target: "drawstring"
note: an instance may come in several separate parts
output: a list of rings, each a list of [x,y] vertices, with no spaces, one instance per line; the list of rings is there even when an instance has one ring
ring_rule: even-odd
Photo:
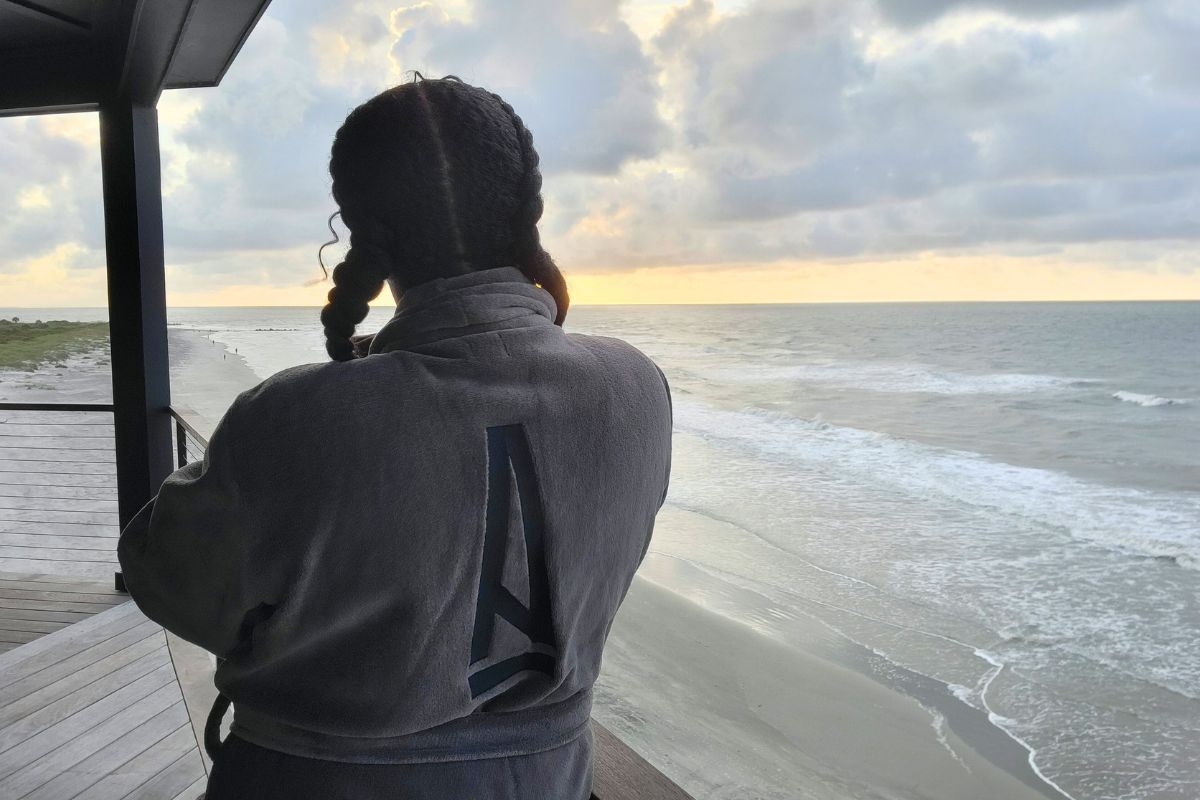
[[[223,743],[221,739],[221,724],[225,714],[231,706],[231,700],[223,694],[218,693],[208,716],[204,732],[204,744],[205,750],[209,757],[215,761],[217,754]]]

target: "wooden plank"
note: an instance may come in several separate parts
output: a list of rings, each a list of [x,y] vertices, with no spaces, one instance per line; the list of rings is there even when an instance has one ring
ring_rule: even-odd
[[[87,500],[105,503],[115,502],[115,489],[102,486],[70,485],[47,485],[43,483],[11,483],[0,481],[0,498],[33,498],[79,500]]]
[[[602,725],[593,720],[593,800],[693,800],[690,796]]]
[[[9,777],[27,771],[29,767],[45,761],[46,756],[78,741],[113,719],[129,717],[128,712],[143,705],[141,701],[167,690],[173,691],[174,699],[155,709],[155,714],[180,697],[173,679],[173,671],[170,664],[164,664],[145,675],[111,692],[67,717],[41,729],[0,753],[0,796],[4,795],[3,786]],[[59,768],[71,766],[75,761],[59,761]],[[159,696],[154,702],[161,702],[164,698]],[[95,751],[89,750],[80,759]]]
[[[42,497],[26,495],[9,494],[0,494],[0,515],[7,516],[7,510],[35,511],[50,509],[61,511],[95,513],[102,514],[115,513],[115,499],[100,499],[84,497],[72,497],[60,496]]]
[[[13,589],[0,585],[0,598],[33,602],[44,601],[52,602],[56,601],[65,602],[94,604],[105,608],[125,602],[128,598],[115,592],[107,595],[94,593],[78,593],[67,591],[55,591],[24,589]]]
[[[161,628],[150,622],[146,622],[72,656],[28,674],[0,689],[0,705],[10,702],[28,693],[54,682],[86,666],[109,657],[131,644],[135,643],[148,636],[162,637]],[[71,626],[24,646],[32,648],[51,636],[59,636],[70,631]]]
[[[181,720],[187,719],[182,702],[177,702],[137,727],[114,740],[67,770],[60,773],[33,792],[25,796],[22,800],[61,800],[74,797],[95,784],[114,769],[134,758],[154,744],[181,729]]]
[[[69,584],[76,587],[100,587],[100,591],[113,591],[111,583],[91,581],[74,577],[26,572],[11,572],[5,571],[0,573],[0,581],[11,581],[39,583]]]
[[[43,621],[36,621],[17,619],[9,619],[0,617],[0,626],[7,630],[18,630],[35,631],[44,634],[55,631],[63,627],[63,623]]]
[[[63,562],[86,564],[92,563],[113,564],[118,562],[117,553],[104,550],[81,550],[61,548],[16,548],[0,546],[0,560],[19,559],[24,561]]]
[[[175,796],[174,800],[195,800],[205,792],[207,785],[207,776],[203,776],[195,781],[195,782]]]
[[[10,656],[0,660],[0,676],[8,676],[16,664],[41,655],[46,651],[57,649],[68,640],[75,642],[78,646],[75,652],[141,623],[146,619],[131,600],[124,604],[100,613],[81,623],[73,626],[69,633],[64,632],[46,637],[28,648],[18,657]],[[5,685],[6,681],[0,677],[0,686]]]
[[[116,491],[115,474],[73,474],[66,472],[45,471],[39,472],[20,470],[10,472],[0,469],[0,485],[7,487],[30,485],[42,487],[70,487],[103,489],[107,491]]]
[[[0,422],[0,446],[11,439],[39,439],[43,437],[50,439],[58,439],[105,440],[112,443],[114,439],[112,424],[68,423],[51,423],[43,421],[31,421],[25,422],[9,420]]]
[[[132,792],[153,779],[160,773],[169,768],[185,755],[196,750],[196,743],[185,725],[178,729],[129,761],[113,770],[109,774],[88,789],[86,800],[124,800]],[[197,794],[188,795],[187,800],[194,800],[198,793],[203,791],[208,779],[202,776],[193,785],[200,784]]]
[[[57,523],[61,525],[118,525],[111,509],[77,511],[58,510],[51,508],[40,509],[0,509],[0,524],[7,529],[7,523],[36,522],[41,523]]]
[[[0,448],[6,450],[45,449],[60,449],[71,451],[79,449],[89,450],[112,451],[114,444],[114,438],[111,431],[106,434],[84,434],[71,427],[61,427],[56,433],[43,426],[43,433],[21,427],[20,431],[0,427]]]
[[[44,635],[43,633],[37,632],[7,630],[0,628],[0,642],[25,644],[32,641]]]
[[[37,459],[27,458],[21,459],[11,458],[5,453],[0,453],[0,473],[31,474],[86,475],[115,476],[116,472],[110,458],[107,463],[86,461],[74,459]]]
[[[60,623],[59,627],[72,624],[86,619],[93,615],[89,612],[61,612],[42,610],[18,609],[5,609],[0,612],[5,620],[40,621],[51,621]]]
[[[105,680],[111,674],[120,671],[122,675],[114,680],[128,682],[161,665],[161,643],[155,637],[150,636],[106,658],[89,665],[18,698],[0,708],[0,729],[4,729],[29,715],[79,690],[87,690],[91,684]]]
[[[38,447],[4,447],[0,454],[3,461],[46,463],[70,462],[74,464],[91,464],[112,465],[114,461],[113,449],[109,447],[98,447],[94,448],[81,446],[64,448]]]
[[[99,702],[120,689],[165,668],[172,668],[167,653],[160,648],[128,663],[46,703],[48,695],[43,695],[42,700],[46,704],[22,716],[0,730],[0,754],[37,734]],[[29,703],[21,703],[21,707],[27,707]]]
[[[170,766],[128,795],[125,800],[158,800],[162,798],[173,797],[204,775],[198,753],[194,750],[181,756]]]
[[[107,561],[89,562],[52,561],[24,559],[0,559],[0,570],[35,570],[39,572],[65,576],[82,577],[112,581],[114,572],[113,564]]]
[[[0,548],[65,550],[101,552],[114,552],[117,548],[120,537],[104,535],[68,537],[62,536],[41,536],[34,534],[7,534],[0,531]],[[25,540],[16,542],[11,541],[18,536]]]
[[[127,733],[180,700],[179,691],[173,680],[151,693],[139,698],[137,702],[123,708],[115,714],[108,715],[97,724],[60,742],[37,759],[10,773],[0,767],[0,773],[6,774],[0,781],[0,797],[6,796],[19,798],[38,788],[58,774],[98,751],[114,739]],[[9,754],[20,749],[22,745],[0,756],[0,762],[4,762]]]
[[[57,521],[17,520],[6,519],[0,522],[0,532],[46,535],[105,535],[118,536],[120,528],[110,517],[108,522],[79,522]],[[5,567],[4,572],[25,571]]]
[[[0,598],[0,616],[2,616],[5,610],[14,610],[29,609],[59,611],[75,611],[91,613],[96,613],[112,607],[116,604],[102,600],[82,601],[44,600],[37,599],[31,600],[19,598]]]
[[[98,582],[80,579],[73,580],[61,578],[57,581],[37,580],[14,580],[0,577],[0,588],[7,589],[18,589],[34,591],[55,591],[66,592],[83,596],[92,595],[104,597],[112,597],[123,601],[129,599],[128,595],[115,591],[112,586]]]

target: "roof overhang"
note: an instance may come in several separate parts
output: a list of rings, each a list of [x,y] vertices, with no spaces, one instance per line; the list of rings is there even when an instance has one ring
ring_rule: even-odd
[[[0,0],[0,116],[94,109],[107,99],[128,98],[140,104],[155,104],[162,89],[217,86],[270,0]]]

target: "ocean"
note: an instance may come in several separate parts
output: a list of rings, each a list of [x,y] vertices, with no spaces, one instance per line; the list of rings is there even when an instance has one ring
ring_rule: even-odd
[[[673,386],[676,449],[667,507],[712,521],[694,536],[656,536],[642,574],[761,635],[798,646],[793,619],[813,619],[897,669],[932,680],[1026,750],[1034,771],[1072,798],[1192,798],[1200,796],[1200,303],[1119,303],[878,304],[731,306],[578,306],[569,312],[568,331],[624,337],[656,360]],[[239,356],[262,378],[292,364],[325,360],[315,310],[288,308],[172,309],[171,325],[200,331]],[[769,614],[738,601],[748,592],[767,603]],[[390,313],[381,307],[360,330],[375,330]]]

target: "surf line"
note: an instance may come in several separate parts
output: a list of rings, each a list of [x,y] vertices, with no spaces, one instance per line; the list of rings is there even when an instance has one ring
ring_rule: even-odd
[[[977,685],[977,692],[981,704],[988,715],[989,721],[1027,751],[1028,755],[1028,763],[1031,769],[1038,777],[1068,800],[1078,800],[1042,771],[1036,761],[1037,750],[1003,723],[1011,721],[994,711],[988,702],[987,693],[995,679],[1001,674],[1007,665],[993,657],[986,651],[975,648],[975,655],[990,664],[992,668]]]
[[[979,647],[949,636],[877,618],[861,612],[816,599],[806,597],[775,587],[771,587],[792,597],[800,604],[807,603],[897,629],[944,641],[971,651],[973,655],[991,667],[978,682],[972,694],[977,695],[989,721],[996,728],[1026,751],[1029,767],[1037,777],[1067,800],[1078,800],[1043,772],[1036,762],[1037,749],[1004,725],[1010,719],[997,713],[988,703],[986,695],[992,684],[1007,665]],[[845,638],[891,663],[903,666],[873,645],[861,641],[816,615],[797,607],[798,611],[837,635]],[[680,561],[720,579],[727,575],[736,586],[738,577],[747,581],[746,576],[741,576],[673,554],[657,552],[659,556]],[[962,702],[967,702],[956,695],[947,684],[947,689]],[[658,584],[669,590],[669,586]]]

